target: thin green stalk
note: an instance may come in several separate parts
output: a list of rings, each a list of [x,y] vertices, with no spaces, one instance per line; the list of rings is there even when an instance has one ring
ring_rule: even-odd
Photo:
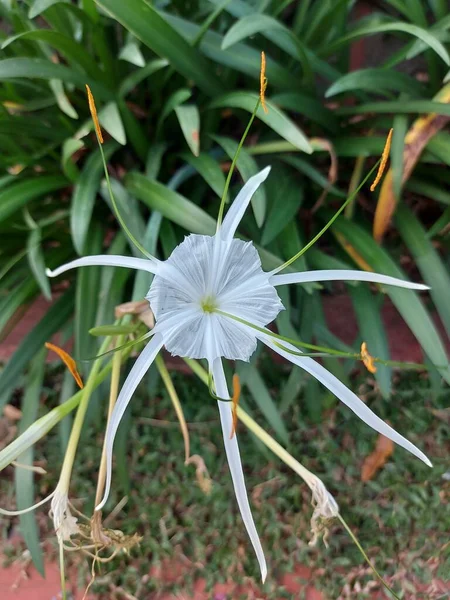
[[[141,253],[147,258],[152,261],[156,261],[156,258],[149,253],[147,251],[134,236],[129,229],[121,215],[112,190],[110,179],[106,163],[106,161],[102,145],[96,133],[98,143],[101,155],[107,186],[108,191],[114,211],[119,222],[122,228],[130,240]]]
[[[259,97],[258,100],[251,116],[248,124],[242,136],[235,154],[230,167],[225,184],[218,215],[216,233],[218,232],[222,223],[225,204],[232,175],[234,171],[237,160],[244,142],[255,118],[256,114],[261,103],[261,99]]]
[[[239,322],[275,339],[289,343],[296,346],[315,350],[319,351],[311,353],[296,352],[280,344],[275,344],[284,350],[294,355],[305,357],[309,357],[334,356],[338,358],[351,358],[357,360],[362,360],[361,354],[341,351],[330,348],[315,345],[303,342],[277,334],[264,328],[258,326],[251,322],[230,313],[216,309],[215,312]],[[425,369],[429,368],[425,364],[417,363],[386,360],[376,357],[372,357],[373,361],[381,364],[387,366],[416,369]]]
[[[201,26],[197,34],[191,43],[192,47],[197,47],[212,24],[230,2],[232,0],[225,0],[221,4],[217,6],[215,10],[210,13]]]
[[[272,271],[273,274],[280,272],[289,266],[299,258],[325,233],[344,210],[348,204],[352,201],[363,186],[372,175],[372,174],[377,168],[381,161],[381,159],[379,159],[354,192],[346,200],[333,216],[314,238],[295,255],[290,259]]]
[[[363,156],[359,156],[356,160],[354,169],[352,173],[350,181],[348,190],[349,194],[353,194],[361,180],[366,158]],[[346,207],[344,213],[346,218],[350,219],[353,217],[356,195]]]
[[[156,365],[166,388],[174,408],[179,422],[184,441],[185,449],[185,462],[189,462],[190,452],[190,441],[188,429],[181,403],[178,396],[169,373],[162,357],[159,353],[154,361]]]
[[[79,405],[82,399],[84,390],[80,390],[70,398],[33,423],[27,430],[0,452],[0,471],[10,464],[28,448],[44,437],[48,432]],[[93,388],[97,387],[106,379],[112,368],[112,360],[96,375],[93,381]],[[122,358],[125,360],[131,354],[131,346],[124,351]]]
[[[400,600],[399,596],[398,596],[384,580],[371,561],[358,540],[346,522],[343,518],[339,512],[338,518],[345,529],[355,544],[365,560],[376,576],[385,588],[388,591],[398,600]]]
[[[96,387],[95,382],[100,370],[101,364],[101,359],[97,359],[94,363],[85,386],[83,389],[81,398],[74,421],[64,459],[60,477],[58,484],[62,489],[68,489],[72,472],[72,469],[85,416],[92,393]],[[103,341],[100,351],[105,351],[110,342],[109,336]]]

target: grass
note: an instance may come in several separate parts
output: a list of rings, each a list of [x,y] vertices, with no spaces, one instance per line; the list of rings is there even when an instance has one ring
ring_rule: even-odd
[[[106,508],[112,508],[127,492],[130,497],[124,509],[108,526],[130,535],[138,533],[143,539],[128,557],[123,554],[101,570],[91,589],[99,599],[109,598],[112,584],[139,598],[151,597],[152,592],[188,590],[198,577],[206,578],[207,586],[229,579],[246,582],[250,576],[258,582],[258,569],[236,507],[223,449],[216,407],[196,378],[175,372],[174,380],[191,427],[192,452],[203,456],[214,483],[211,495],[206,497],[197,484],[194,467],[183,467],[182,439],[168,398],[154,368],[132,403],[124,456],[119,433],[117,456],[123,456],[116,464],[112,498]],[[448,547],[449,513],[443,508],[450,484],[442,478],[446,468],[445,442],[449,416],[445,409],[447,390],[434,402],[429,402],[428,381],[410,373],[397,377],[391,403],[384,403],[369,381],[359,374],[354,381],[355,388],[380,413],[428,453],[434,465],[433,471],[398,448],[388,463],[368,484],[360,481],[361,462],[373,449],[376,437],[340,406],[331,406],[320,423],[311,422],[300,396],[283,416],[289,427],[289,451],[322,478],[340,505],[341,512],[380,571],[404,598],[439,598],[438,594],[421,596],[421,586],[430,585],[435,578],[445,579],[450,567]],[[251,435],[242,426],[238,429],[242,456],[247,468],[247,484],[269,565],[269,577],[263,589],[266,598],[283,598],[278,581],[281,574],[291,571],[296,563],[307,565],[315,571],[314,585],[323,589],[326,597],[368,597],[374,579],[352,542],[338,523],[331,528],[328,549],[321,543],[309,548],[311,507],[309,489],[281,463],[256,447]],[[94,405],[78,454],[70,494],[76,506],[89,516],[93,508],[93,490],[101,448],[103,422]],[[36,488],[43,494],[54,485],[60,453],[60,437],[55,430],[47,439],[44,455],[41,445],[36,450],[36,460],[46,460],[49,474],[39,478]],[[78,553],[69,557],[84,581],[89,574],[90,563]],[[58,375],[47,378],[48,405],[56,400]],[[50,522],[40,514],[41,539],[54,538]],[[274,381],[284,379],[284,365],[270,366]],[[2,485],[1,505],[10,502],[7,480]],[[172,564],[183,576],[171,578],[166,571]],[[160,564],[164,565],[162,576],[149,576]],[[251,402],[247,402],[256,419],[260,416]],[[4,522],[2,537],[8,532]],[[268,386],[275,396],[278,389]]]

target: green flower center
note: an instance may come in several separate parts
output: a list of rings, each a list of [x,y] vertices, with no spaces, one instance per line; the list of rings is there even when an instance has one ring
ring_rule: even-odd
[[[218,308],[215,297],[210,296],[208,296],[201,300],[201,307],[204,313],[213,313]]]

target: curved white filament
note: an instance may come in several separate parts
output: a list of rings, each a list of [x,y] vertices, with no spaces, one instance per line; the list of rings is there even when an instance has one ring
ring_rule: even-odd
[[[323,367],[311,358],[298,356],[299,349],[287,342],[275,340],[270,336],[270,331],[267,335],[256,331],[256,336],[265,344],[285,359],[297,365],[312,375],[334,394],[340,400],[354,412],[359,418],[376,431],[387,437],[410,452],[431,467],[431,463],[425,454],[381,419],[348,388],[342,382]],[[294,354],[288,351],[291,350],[298,354]]]
[[[232,478],[234,489],[240,512],[258,560],[263,583],[267,575],[267,567],[265,557],[252,515],[248,499],[247,494],[242,466],[236,434],[230,440],[230,434],[233,422],[232,417],[231,402],[224,402],[219,400],[218,404],[222,429],[224,444],[228,462]],[[229,398],[229,395],[221,359],[217,357],[212,364],[213,378],[217,396],[221,398]]]
[[[101,510],[108,498],[110,490],[112,477],[112,453],[115,436],[121,420],[135,390],[156,357],[163,344],[161,335],[156,333],[141,353],[132,368],[121,390],[111,416],[105,436],[106,462],[106,479],[104,495],[102,500],[94,510]]]
[[[415,290],[426,290],[430,289],[428,286],[421,284],[411,282],[385,275],[370,272],[355,270],[315,270],[295,273],[288,273],[279,275],[275,274],[269,278],[269,282],[274,286],[313,282],[341,280],[339,281],[360,281],[377,283]]]
[[[46,269],[47,276],[51,277],[55,277],[71,269],[86,266],[105,266],[122,267],[146,271],[155,274],[157,273],[158,263],[147,259],[136,258],[117,255],[95,255],[93,256],[88,256],[76,259],[53,270]]]

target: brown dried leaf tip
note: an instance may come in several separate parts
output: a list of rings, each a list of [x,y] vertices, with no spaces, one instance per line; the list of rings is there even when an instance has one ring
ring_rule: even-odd
[[[361,480],[365,482],[373,479],[376,474],[385,464],[394,451],[394,442],[388,438],[380,434],[377,439],[376,448],[372,453],[365,458],[362,468],[361,475]]]
[[[47,342],[45,344],[46,348],[56,353],[61,359],[67,367],[74,378],[79,387],[83,389],[84,385],[81,376],[78,371],[75,360],[65,351],[61,348],[51,343]]]
[[[376,373],[377,369],[377,368],[374,363],[374,358],[370,355],[368,351],[366,342],[361,343],[361,359],[367,369],[371,374]]]
[[[375,179],[369,190],[373,192],[381,179],[387,163],[389,156],[390,150],[393,131],[393,128],[391,128],[388,134],[385,145],[382,155],[381,160],[377,174]]]
[[[266,65],[266,60],[264,50],[261,53],[261,58],[260,81],[260,97],[261,105],[265,113],[268,114],[268,110],[265,101],[265,93],[267,86],[268,81],[265,75]]]
[[[230,439],[232,439],[236,431],[238,418],[237,414],[237,410],[241,391],[241,387],[239,377],[236,373],[233,376],[233,388],[232,409],[232,413],[233,421],[232,428],[230,436]]]
[[[90,89],[86,83],[86,87],[88,98],[89,107],[94,124],[96,132],[98,138],[100,143],[103,144],[104,142],[101,129],[98,118],[95,102],[94,98]]]

